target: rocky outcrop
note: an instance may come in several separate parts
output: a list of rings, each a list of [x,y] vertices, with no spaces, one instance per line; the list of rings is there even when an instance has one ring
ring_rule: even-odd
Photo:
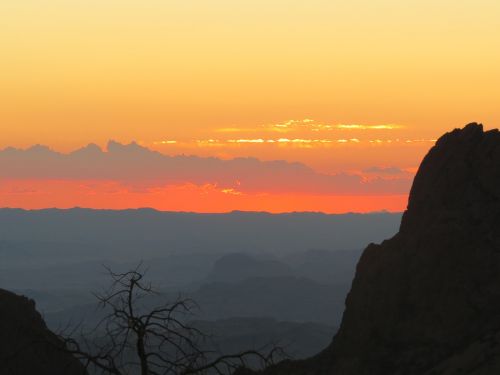
[[[379,245],[372,244],[367,247],[358,264],[355,278],[346,301],[346,308],[341,326],[330,347],[315,358],[299,362],[287,362],[266,371],[271,374],[395,375],[468,374],[480,375],[500,373],[500,133],[496,130],[484,132],[481,125],[473,123],[444,135],[430,151],[423,161],[414,181],[409,200],[408,208],[403,217],[399,233]]]
[[[0,289],[0,374],[7,375],[85,375],[86,371],[76,359],[62,350],[63,346],[54,334],[48,330],[40,314],[36,311],[34,301],[7,291]]]

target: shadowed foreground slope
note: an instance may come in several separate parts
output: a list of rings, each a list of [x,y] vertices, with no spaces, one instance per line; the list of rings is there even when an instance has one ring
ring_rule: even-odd
[[[48,330],[40,314],[35,310],[35,306],[33,301],[4,290],[0,288],[0,375],[82,375],[86,374],[82,365],[72,356],[61,350],[62,344],[53,333]]]
[[[330,347],[310,360],[283,363],[267,370],[265,374],[310,375],[394,375],[468,374],[479,375],[500,373],[500,134],[497,130],[484,132],[481,125],[470,124],[463,129],[453,131],[441,137],[422,162],[411,191],[408,208],[403,217],[399,233],[380,245],[370,244],[361,257],[352,287],[346,301],[346,308],[341,327]]]

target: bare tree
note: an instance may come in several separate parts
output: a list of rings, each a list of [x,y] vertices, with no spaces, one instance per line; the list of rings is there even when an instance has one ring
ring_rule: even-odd
[[[249,360],[256,361],[263,367],[273,363],[274,359],[283,355],[279,348],[274,347],[265,354],[259,350],[250,350],[229,355],[225,355],[204,349],[208,336],[193,326],[188,324],[187,320],[197,306],[191,299],[180,298],[153,308],[147,306],[152,302],[150,297],[159,295],[148,282],[144,281],[144,273],[139,265],[136,269],[123,273],[116,273],[106,268],[112,279],[111,287],[102,294],[96,294],[101,307],[108,311],[103,319],[89,332],[82,332],[76,339],[74,333],[68,337],[61,335],[66,345],[66,350],[82,361],[86,368],[94,373],[120,375],[179,375],[202,374],[228,374],[239,368],[247,367]]]

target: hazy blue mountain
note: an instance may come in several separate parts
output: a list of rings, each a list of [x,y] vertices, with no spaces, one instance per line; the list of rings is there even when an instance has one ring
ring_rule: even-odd
[[[42,291],[61,289],[78,289],[86,292],[106,283],[106,275],[101,265],[106,264],[115,269],[129,269],[142,260],[149,268],[149,277],[163,288],[185,288],[190,285],[198,285],[208,278],[216,281],[229,275],[226,271],[212,269],[216,261],[226,254],[243,253],[258,259],[276,260],[282,263],[261,263],[259,267],[270,267],[266,270],[252,270],[249,262],[245,271],[235,265],[233,273],[241,273],[240,280],[246,277],[295,275],[307,277],[322,282],[350,282],[357,253],[346,253],[346,262],[339,253],[333,254],[319,251],[304,252],[310,249],[360,249],[370,243],[391,235],[397,230],[401,215],[388,213],[331,215],[315,213],[295,213],[275,215],[265,213],[237,212],[222,214],[173,213],[150,210],[101,211],[83,209],[30,211],[0,208],[0,286],[11,289],[32,289]],[[330,269],[332,264],[340,267]],[[288,274],[287,267],[293,270]]]
[[[336,250],[336,251],[316,249],[309,250],[285,255],[282,259],[293,271],[295,275],[308,278],[321,283],[338,284],[343,284],[350,283],[354,276],[356,265],[362,253],[362,250]]]
[[[351,284],[330,285],[318,283],[307,278],[284,277],[250,278],[236,282],[218,282],[203,284],[196,290],[180,293],[184,297],[188,297],[196,301],[199,307],[195,312],[196,319],[203,320],[212,320],[227,319],[233,317],[249,317],[253,318],[268,317],[281,321],[314,322],[335,326],[339,324],[344,307],[345,296]],[[88,298],[82,299],[83,304],[76,304],[72,306],[64,306],[66,299],[60,298],[59,303],[61,307],[58,311],[41,309],[49,325],[53,328],[64,326],[69,322],[78,322],[85,321],[91,326],[98,321],[101,314],[95,301]],[[143,301],[144,305],[152,307],[160,305],[166,300],[175,301],[179,296],[179,291],[166,291],[155,297],[150,297]],[[37,291],[23,290],[28,297],[44,297]],[[49,302],[54,303],[54,298],[52,293]],[[40,306],[47,306],[46,302]]]
[[[250,254],[238,253],[227,254],[217,259],[204,283],[215,282],[237,282],[250,278],[286,276],[294,276],[300,278],[306,278],[324,284],[349,284],[353,279],[356,265],[361,255],[361,250],[317,250],[311,249],[278,257],[272,256],[262,256]]]
[[[117,211],[79,209],[30,211],[0,208],[0,286],[14,290],[35,300],[49,327],[57,331],[70,324],[93,326],[102,316],[91,293],[108,287],[110,280],[103,264],[118,272],[135,268],[142,259],[149,280],[164,293],[163,298],[174,300],[180,294],[193,298],[201,308],[193,318],[215,333],[214,340],[223,350],[285,340],[297,358],[313,354],[326,344],[334,329],[340,322],[346,295],[354,275],[354,267],[363,246],[396,233],[401,215],[388,213],[331,215],[316,213],[294,213],[277,215],[253,212],[236,212],[225,214],[203,214],[160,212],[148,209]],[[153,298],[144,302],[155,307],[160,300]]]
[[[339,322],[344,306],[345,296],[349,290],[350,284],[332,286],[332,285],[321,284],[305,278],[287,277],[252,278],[233,283],[214,283],[202,285],[199,289],[189,295],[200,304],[202,319],[222,319],[236,316],[243,317],[257,317],[268,316],[279,320],[296,321],[306,321],[321,322],[335,326]]]
[[[266,277],[293,276],[294,272],[289,266],[279,261],[272,259],[260,259],[254,256],[240,253],[226,254],[216,261],[211,272],[207,278],[206,282],[235,282],[242,281],[249,278]]]
[[[139,262],[138,258],[132,261],[114,261],[105,258],[97,260],[68,263],[55,263],[48,265],[41,264],[40,266],[32,265],[28,266],[18,265],[8,266],[0,264],[0,284],[11,289],[60,290],[74,289],[88,291],[105,287],[109,281],[109,276],[104,266],[106,266],[116,271],[125,271],[135,268]],[[178,288],[188,286],[194,283],[198,283],[208,275],[215,261],[221,257],[219,253],[205,254],[185,253],[187,254],[166,254],[163,258],[141,259],[147,270],[148,278],[157,285],[164,288]]]
[[[196,321],[192,324],[206,334],[211,335],[210,344],[224,353],[232,353],[252,349],[261,349],[266,346],[278,345],[284,348],[286,354],[296,359],[304,358],[315,354],[329,344],[336,329],[329,325],[307,322],[288,322],[280,321],[270,318],[233,318],[215,321]]]
[[[141,259],[164,258],[167,253],[224,253],[239,252],[273,254],[285,254],[312,249],[360,249],[372,242],[378,242],[394,234],[398,228],[401,215],[386,213],[329,215],[318,213],[302,213],[274,214],[251,212],[236,212],[225,214],[204,214],[161,212],[149,209],[116,211],[81,209],[61,210],[53,209],[34,211],[11,209],[0,209],[0,261],[3,266],[21,265],[25,266],[37,266],[106,259],[112,261],[135,261]]]

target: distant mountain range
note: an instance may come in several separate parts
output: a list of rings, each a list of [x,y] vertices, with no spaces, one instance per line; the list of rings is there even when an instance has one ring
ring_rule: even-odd
[[[64,210],[52,209],[33,211],[14,209],[0,209],[0,259],[4,265],[17,262],[26,266],[30,263],[37,265],[100,259],[117,260],[130,260],[163,256],[167,254],[245,252],[271,254],[283,254],[312,249],[345,250],[360,249],[370,242],[379,242],[397,231],[401,217],[398,213],[349,214],[332,215],[317,213],[302,213],[272,214],[257,212],[235,212],[224,214],[206,214],[163,212],[147,209],[115,211],[107,210],[75,209]]]
[[[80,209],[67,210],[50,209],[37,211],[0,208],[0,286],[32,298],[50,328],[57,331],[68,323],[93,325],[100,317],[92,292],[109,286],[109,278],[102,265],[106,265],[117,271],[132,269],[142,260],[150,280],[160,287],[164,298],[174,298],[179,292],[196,300],[200,308],[195,318],[197,324],[213,335],[215,344],[223,350],[240,349],[273,342],[283,343],[294,358],[303,358],[312,355],[326,345],[340,322],[345,299],[362,249],[369,242],[381,240],[397,231],[401,214],[384,213],[331,215],[312,213],[271,214],[258,212],[234,212],[226,214],[206,214],[161,212],[149,209],[117,211]]]
[[[272,258],[246,254],[227,254],[216,260],[212,268],[200,281],[191,283],[184,288],[164,288],[162,298],[174,299],[179,292],[194,299],[200,307],[198,314],[200,319],[227,319],[233,317],[270,317],[280,321],[315,322],[336,326],[340,323],[345,298],[350,286],[361,251],[328,251],[308,251],[281,258]],[[88,291],[78,287],[69,288],[66,284],[66,288],[56,288],[14,289],[36,300],[40,310],[44,312],[50,327],[56,327],[69,321],[98,320],[95,308],[95,301]],[[160,278],[160,269],[168,270],[168,260],[164,259],[151,265],[154,274],[148,273],[148,277]],[[100,275],[96,272],[90,274],[98,277],[104,287],[106,283],[105,274],[101,271]],[[83,276],[88,269],[79,270],[73,267],[66,271],[66,277],[72,272],[80,272]],[[59,272],[51,276],[56,280],[62,280],[65,276]],[[37,274],[36,278],[47,279],[43,274]],[[152,306],[156,301],[151,301]]]
[[[304,258],[302,276],[317,274],[318,269],[307,271],[307,262],[314,262],[314,251],[359,250],[371,242],[377,242],[396,233],[402,214],[383,213],[331,215],[312,213],[273,214],[252,212],[236,212],[225,214],[204,214],[161,212],[148,209],[119,211],[93,210],[86,209],[29,211],[13,209],[0,209],[0,285],[13,289],[60,288],[62,279],[65,287],[78,288],[87,291],[106,282],[102,263],[121,270],[133,266],[142,260],[150,266],[149,276],[167,286],[176,287],[204,281],[216,261],[226,254],[236,253],[249,254],[269,261],[288,258],[292,264],[297,256],[305,251],[312,251]],[[341,257],[337,256],[336,261],[342,262]],[[322,275],[329,270],[323,268]]]

